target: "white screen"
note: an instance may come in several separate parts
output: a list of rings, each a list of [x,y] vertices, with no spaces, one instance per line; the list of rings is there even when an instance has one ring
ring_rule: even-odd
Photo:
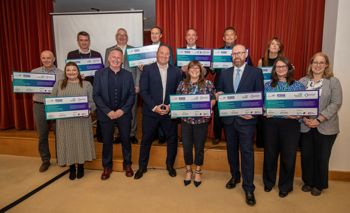
[[[89,32],[91,44],[90,49],[97,51],[101,54],[104,60],[106,48],[110,47],[116,44],[115,35],[118,28],[124,28],[127,30],[129,39],[128,44],[137,47],[143,45],[143,11],[136,11],[97,12],[79,13],[52,13],[53,20],[55,43],[57,64],[60,69],[64,70],[66,56],[70,51],[78,49],[77,38],[77,33],[81,31]]]

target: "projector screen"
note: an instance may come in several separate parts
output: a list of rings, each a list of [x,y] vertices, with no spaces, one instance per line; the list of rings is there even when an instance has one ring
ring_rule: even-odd
[[[133,46],[138,47],[143,45],[143,10],[134,10],[130,11],[122,11],[100,12],[88,12],[66,13],[52,13],[54,32],[57,67],[63,70],[65,65],[65,60],[69,51],[78,49],[77,38],[77,33],[84,30],[90,34],[90,49],[97,51],[101,54],[104,60],[106,48],[110,47],[116,44],[115,35],[118,28],[124,28],[127,30],[129,39],[128,44]]]

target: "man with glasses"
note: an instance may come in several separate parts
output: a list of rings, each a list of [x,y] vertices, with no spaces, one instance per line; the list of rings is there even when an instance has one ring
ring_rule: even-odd
[[[241,157],[242,163],[241,163],[243,182],[243,187],[246,197],[246,203],[251,206],[255,205],[256,202],[254,194],[255,187],[253,183],[254,177],[254,155],[253,140],[256,123],[257,122],[255,117],[251,115],[244,115],[240,116],[233,116],[223,117],[222,121],[227,141],[227,154],[232,178],[226,183],[226,188],[230,189],[235,188],[236,184],[240,182],[240,177],[239,148],[240,146]],[[217,96],[224,93],[238,93],[259,92],[263,92],[263,76],[261,70],[245,63],[248,54],[245,46],[238,44],[232,48],[232,55],[233,67],[230,68],[222,72],[217,87]]]

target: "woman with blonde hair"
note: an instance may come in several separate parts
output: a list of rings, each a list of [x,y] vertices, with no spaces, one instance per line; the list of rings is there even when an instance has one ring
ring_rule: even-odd
[[[302,173],[302,177],[304,184],[302,187],[302,191],[307,192],[311,192],[312,195],[317,196],[321,194],[322,190],[328,188],[328,177],[329,163],[332,147],[339,132],[339,123],[338,112],[342,103],[342,88],[338,79],[334,76],[328,56],[321,52],[319,52],[312,56],[307,72],[307,75],[299,81],[304,84],[307,90],[319,90],[319,115],[311,117],[304,117],[301,126],[301,151]]]

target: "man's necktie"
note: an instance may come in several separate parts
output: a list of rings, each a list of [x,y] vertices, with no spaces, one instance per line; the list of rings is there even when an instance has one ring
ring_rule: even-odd
[[[241,72],[240,74],[241,70],[240,69],[236,69],[236,74],[234,82],[234,89],[236,93],[238,88],[241,78]]]

